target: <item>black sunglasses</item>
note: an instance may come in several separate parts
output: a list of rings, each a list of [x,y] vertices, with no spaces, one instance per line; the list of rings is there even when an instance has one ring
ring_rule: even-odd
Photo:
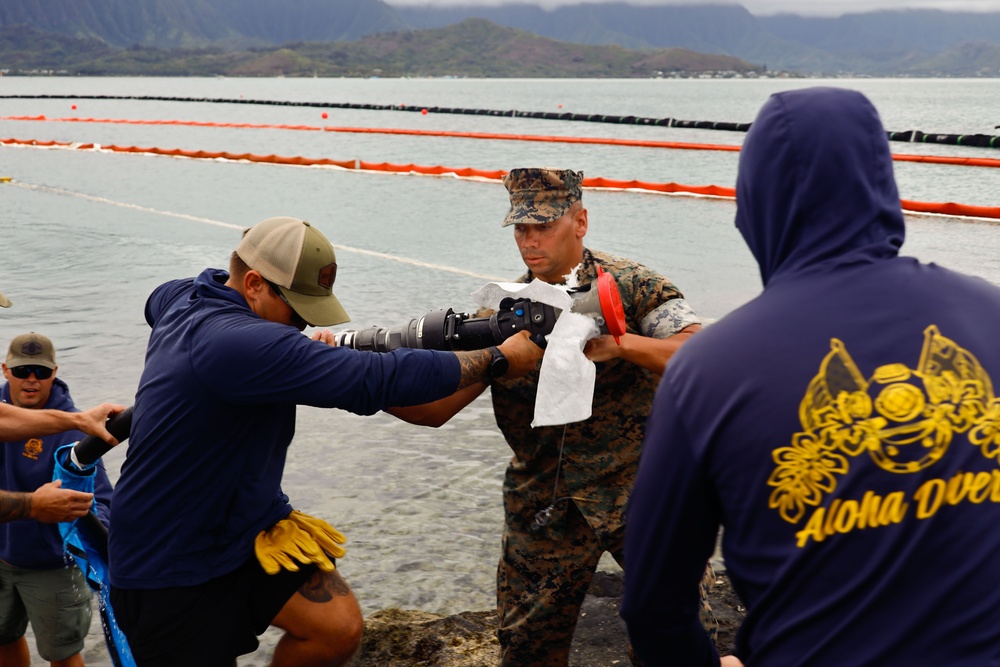
[[[23,365],[12,367],[8,369],[15,378],[22,380],[27,379],[33,372],[38,380],[48,380],[52,375],[53,369],[38,365]]]
[[[265,279],[265,280],[272,290],[291,310],[291,323],[298,328],[302,329],[310,325],[307,321],[299,315],[295,309],[281,291],[276,284]]]

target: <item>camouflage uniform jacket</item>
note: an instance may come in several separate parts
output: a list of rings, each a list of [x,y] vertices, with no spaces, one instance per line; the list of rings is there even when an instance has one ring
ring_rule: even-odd
[[[619,359],[598,363],[592,416],[585,421],[567,424],[556,497],[570,496],[600,539],[622,534],[624,508],[635,478],[647,417],[660,376],[627,361]],[[514,454],[505,475],[504,496],[508,523],[518,516],[529,525],[537,511],[552,503],[564,426],[531,427],[538,379],[537,371],[521,378],[494,380],[491,386],[495,420]],[[665,278],[646,267],[626,259],[584,249],[582,267],[577,271],[580,286],[596,280],[596,264],[612,274],[618,284],[629,333],[665,338],[691,324],[700,323],[677,288]],[[533,278],[529,271],[518,282],[530,282]]]

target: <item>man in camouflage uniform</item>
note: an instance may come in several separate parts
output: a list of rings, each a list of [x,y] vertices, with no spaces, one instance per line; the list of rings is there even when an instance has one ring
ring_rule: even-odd
[[[567,665],[572,638],[584,597],[603,552],[609,552],[623,566],[624,510],[636,473],[647,418],[659,378],[667,362],[683,341],[702,328],[700,322],[677,288],[663,276],[635,262],[584,248],[583,240],[588,228],[587,210],[582,206],[582,172],[526,168],[512,170],[504,179],[512,203],[503,225],[514,226],[514,237],[528,270],[518,281],[526,283],[536,278],[552,284],[563,284],[574,271],[576,286],[596,281],[598,264],[616,279],[628,329],[618,345],[610,334],[589,340],[583,352],[598,365],[591,418],[562,426],[530,427],[538,383],[538,370],[519,379],[497,378],[490,382],[496,422],[514,453],[504,480],[505,531],[498,573],[498,609],[502,667],[563,667]],[[485,390],[485,382],[442,401],[423,413],[396,410],[392,413],[410,422],[441,425]],[[717,629],[703,586],[715,578],[708,567],[702,589],[703,623],[711,634]]]

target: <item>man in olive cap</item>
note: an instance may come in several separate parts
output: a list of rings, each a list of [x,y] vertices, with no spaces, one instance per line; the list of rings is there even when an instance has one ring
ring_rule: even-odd
[[[111,444],[117,444],[117,440],[108,432],[105,424],[108,417],[125,409],[122,405],[105,403],[84,412],[68,412],[50,409],[40,410],[28,410],[9,404],[0,402],[0,440],[11,440],[48,435],[75,429],[100,438]],[[0,494],[0,522],[30,517],[32,513],[31,500],[23,494]],[[81,508],[84,500],[79,492],[68,490],[58,490],[50,500],[63,506],[61,518],[52,520],[69,520],[83,515],[89,506]],[[8,308],[12,306],[12,301],[0,291],[0,307]],[[59,489],[57,484],[46,486],[46,493]]]
[[[392,411],[399,418],[427,425],[441,425],[490,386],[497,423],[514,454],[504,481],[505,530],[498,572],[499,636],[502,666],[566,666],[574,631],[588,585],[603,553],[608,552],[623,566],[624,510],[637,468],[646,419],[661,372],[680,345],[701,328],[701,323],[678,289],[667,279],[639,263],[585,248],[584,238],[588,230],[588,213],[582,202],[583,172],[540,168],[512,169],[503,180],[511,205],[502,226],[514,226],[514,239],[528,272],[517,280],[526,283],[536,278],[550,284],[588,285],[596,280],[598,266],[613,276],[618,284],[628,329],[618,344],[610,334],[588,340],[583,353],[598,365],[591,418],[562,426],[531,427],[539,376],[537,369],[520,379],[499,378],[477,384],[429,407]],[[704,595],[702,619],[711,631],[716,625]]]
[[[135,403],[128,450],[115,491],[109,545],[112,606],[141,667],[189,665],[232,665],[238,656],[257,649],[257,637],[272,624],[287,631],[274,651],[272,665],[340,665],[348,661],[359,645],[363,622],[357,600],[334,566],[345,538],[328,523],[294,510],[280,486],[286,454],[294,432],[296,405],[342,409],[368,415],[385,408],[429,402],[485,379],[493,356],[489,351],[454,352],[403,350],[382,354],[332,346],[321,331],[308,338],[300,333],[307,326],[331,326],[349,320],[332,289],[338,268],[333,245],[316,227],[297,218],[269,218],[247,230],[229,262],[229,272],[208,268],[196,278],[170,281],[153,291],[144,311],[152,330]],[[499,346],[515,376],[534,368],[542,352],[523,333]]]
[[[29,649],[25,634],[30,621],[40,656],[54,665],[80,667],[84,664],[81,652],[91,623],[91,594],[81,570],[71,563],[67,566],[62,537],[55,523],[76,518],[90,510],[95,494],[59,488],[59,482],[52,482],[56,449],[80,440],[84,435],[76,429],[0,442],[0,506],[27,508],[27,520],[12,521],[0,527],[0,665],[15,667],[30,664]],[[54,345],[48,337],[32,332],[17,336],[11,342],[2,368],[6,383],[0,387],[0,402],[17,406],[31,412],[47,409],[75,413],[76,409],[67,385],[58,377]],[[103,464],[98,462],[94,475],[98,519],[107,524],[112,488]]]
[[[84,515],[91,507],[93,494],[70,489],[60,489],[61,482],[52,482],[52,446],[43,461],[48,467],[40,476],[32,474],[26,481],[19,464],[37,463],[47,436],[79,432],[70,417],[81,414],[74,409],[67,411],[61,409],[64,400],[48,401],[54,385],[55,360],[54,349],[48,338],[34,333],[20,335],[12,340],[3,367],[3,374],[7,381],[0,390],[0,451],[0,523],[29,519],[44,523],[69,521]],[[29,449],[29,456],[23,457],[17,447]],[[36,413],[46,415],[39,419],[33,418]],[[0,528],[0,546],[4,539]],[[4,649],[0,645],[0,658]],[[11,457],[9,466],[4,463]]]

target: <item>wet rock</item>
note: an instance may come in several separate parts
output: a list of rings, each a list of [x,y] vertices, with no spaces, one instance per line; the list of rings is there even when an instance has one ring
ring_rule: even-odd
[[[448,617],[424,612],[392,608],[376,612],[367,618],[361,649],[351,662],[349,667],[493,667],[497,664],[499,647],[495,634],[496,611],[465,612]],[[621,574],[597,572],[582,608],[571,651],[570,667],[606,667],[616,665],[628,666],[626,628],[618,613],[623,587]],[[731,652],[735,634],[743,617],[743,610],[724,573],[719,574],[710,598],[720,626],[717,644],[722,655]]]
[[[495,634],[495,612],[466,612],[446,617],[426,612],[391,608],[376,612],[366,619],[362,645],[358,653],[350,663],[350,667],[414,667],[419,666],[452,667],[491,667],[496,665],[499,647]]]

